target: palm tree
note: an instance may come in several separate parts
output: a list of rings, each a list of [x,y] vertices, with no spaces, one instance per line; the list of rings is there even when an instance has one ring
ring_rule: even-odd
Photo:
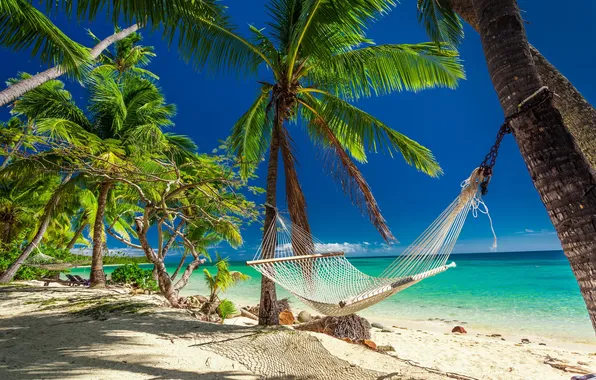
[[[61,198],[64,194],[68,193],[71,183],[72,174],[70,173],[65,175],[60,184],[52,193],[52,196],[44,208],[39,225],[35,234],[15,262],[11,264],[9,268],[0,275],[0,284],[9,283],[13,278],[19,269],[30,255],[39,245],[51,221],[56,208],[57,208]]]
[[[119,141],[115,151],[106,151],[100,158],[107,162],[118,162],[125,166],[128,158],[167,150],[177,154],[186,149],[194,149],[193,143],[179,136],[163,133],[161,129],[172,125],[171,118],[175,112],[175,106],[166,103],[158,88],[150,81],[142,78],[127,76],[121,77],[108,73],[96,72],[89,85],[90,93],[91,130],[106,141]],[[104,218],[110,192],[117,183],[109,179],[98,182],[98,202],[93,227],[93,255],[91,277],[92,286],[101,286],[106,282],[103,274],[102,253],[105,239]]]
[[[217,306],[218,296],[220,292],[224,292],[240,281],[244,281],[249,279],[249,276],[238,271],[230,271],[229,266],[229,259],[220,257],[217,253],[217,261],[215,265],[217,272],[214,276],[211,274],[208,269],[203,269],[206,284],[209,289],[210,293],[209,299],[204,308],[207,313],[212,313]]]
[[[100,64],[91,72],[86,80],[90,95],[90,101],[87,114],[76,106],[72,100],[70,93],[64,90],[62,82],[54,80],[45,83],[21,97],[15,104],[12,112],[28,119],[29,130],[63,137],[72,143],[72,139],[65,137],[69,131],[88,131],[100,137],[105,142],[96,148],[97,161],[92,165],[116,164],[126,166],[128,158],[167,150],[174,156],[183,155],[185,150],[195,150],[194,144],[185,137],[162,132],[162,128],[172,125],[171,118],[175,112],[175,106],[166,103],[158,87],[149,79],[156,76],[140,66],[145,66],[152,55],[151,48],[138,47],[140,36],[133,34],[116,44],[114,53],[109,53],[101,57]],[[91,281],[93,286],[103,286],[105,282],[102,260],[105,238],[104,224],[110,191],[118,184],[108,179],[98,181],[93,177],[86,187],[97,189],[97,201],[90,219],[93,247]]]
[[[553,100],[556,107],[561,113],[565,125],[569,130],[578,146],[589,161],[592,170],[596,170],[596,111],[567,78],[562,75],[534,46],[530,45],[530,51],[538,74],[545,85],[557,95]],[[478,21],[472,0],[418,0],[420,15],[431,37],[436,40],[449,40],[449,34],[444,32],[442,36],[437,33],[442,26],[444,31],[456,31],[451,36],[463,37],[457,16],[461,16],[474,30],[479,31]]]
[[[441,172],[429,150],[389,127],[379,120],[348,102],[360,98],[403,90],[418,91],[435,87],[455,87],[458,80],[464,77],[456,52],[448,47],[430,43],[374,45],[366,36],[364,30],[368,24],[391,9],[393,2],[380,0],[348,2],[329,0],[308,1],[304,0],[272,0],[268,6],[272,20],[269,35],[254,27],[249,28],[252,34],[251,40],[242,39],[258,56],[259,62],[267,67],[273,79],[261,82],[261,88],[253,104],[234,126],[231,138],[231,147],[237,153],[244,177],[255,168],[269,149],[266,203],[276,206],[276,190],[278,159],[281,150],[286,181],[286,198],[292,222],[309,231],[305,202],[295,168],[296,158],[292,149],[289,122],[299,122],[305,126],[312,142],[329,152],[328,167],[342,185],[342,189],[367,212],[369,218],[385,240],[393,239],[369,187],[353,161],[366,162],[366,150],[385,150],[392,154],[398,151],[409,164],[434,177]],[[277,324],[277,313],[275,309],[275,285],[263,276],[259,324]],[[312,243],[298,244],[294,241],[297,254],[306,254],[312,251]],[[266,212],[265,231],[274,220],[274,211],[269,207]]]
[[[520,108],[529,110],[513,118],[510,123],[514,135],[531,176],[561,241],[563,248],[578,282],[589,312],[592,323],[596,330],[596,292],[593,287],[596,282],[596,230],[595,223],[596,207],[595,174],[591,172],[588,162],[576,146],[573,138],[565,127],[561,114],[554,106],[549,91],[544,91],[542,82],[531,55],[519,9],[515,0],[473,0],[481,38],[491,78],[506,116],[510,117],[516,114]]]
[[[130,26],[98,42],[92,50],[72,41],[57,28],[49,19],[26,0],[3,0],[0,4],[0,46],[16,50],[30,48],[34,56],[39,55],[43,63],[54,64],[52,68],[11,86],[0,94],[0,106],[4,105],[36,87],[65,73],[82,79],[83,68],[92,63],[105,49],[146,25],[152,26],[153,30],[161,30],[165,41],[170,44],[177,43],[177,47],[183,59],[192,63],[198,69],[206,67],[215,71],[224,66],[246,72],[254,72],[255,53],[246,47],[233,33],[233,28],[224,14],[225,8],[216,0],[197,0],[193,1],[181,0],[168,1],[142,0],[125,0],[114,3],[110,0],[85,0],[74,3],[66,0],[48,0],[39,2],[49,11],[54,11],[83,20],[91,21],[106,11],[110,13],[115,26],[124,20]]]

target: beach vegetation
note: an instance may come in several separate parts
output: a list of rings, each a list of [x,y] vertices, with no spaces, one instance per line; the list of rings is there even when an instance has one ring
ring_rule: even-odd
[[[235,285],[239,282],[248,280],[250,277],[247,275],[238,271],[231,271],[229,268],[229,258],[223,258],[217,255],[217,261],[215,264],[217,271],[213,276],[207,268],[203,269],[205,282],[210,292],[208,303],[212,304],[219,301],[219,294],[227,290]]]
[[[120,40],[98,57],[97,63],[82,79],[88,91],[88,105],[80,109],[61,81],[49,80],[21,96],[11,109],[14,117],[2,132],[4,158],[2,177],[13,182],[19,180],[44,196],[37,198],[36,217],[28,219],[30,224],[21,223],[29,213],[19,203],[19,192],[6,185],[8,212],[17,216],[16,220],[27,228],[19,237],[11,224],[7,230],[11,240],[20,241],[21,254],[1,275],[0,282],[10,281],[32,253],[48,238],[61,246],[72,247],[79,242],[91,244],[91,286],[105,286],[104,257],[107,251],[107,235],[143,252],[146,260],[154,264],[154,278],[163,294],[175,305],[179,304],[178,292],[188,281],[193,271],[203,262],[209,247],[225,240],[233,246],[241,245],[240,227],[246,220],[254,220],[257,215],[253,204],[237,192],[242,188],[254,192],[259,191],[240,180],[233,163],[228,156],[197,155],[195,143],[187,137],[164,131],[173,125],[172,119],[176,111],[175,106],[167,103],[157,84],[158,77],[146,68],[154,54],[152,48],[139,45],[141,38],[136,32]],[[182,249],[185,253],[176,271],[171,277],[165,270],[164,259],[171,248]],[[149,228],[157,231],[159,249],[155,253],[146,240]],[[174,284],[188,254],[194,258]],[[40,183],[25,181],[23,172],[40,179]],[[18,83],[29,78],[28,74],[22,74],[11,83]],[[90,239],[84,237],[87,229]]]
[[[111,273],[111,282],[119,284],[129,284],[141,289],[156,291],[159,289],[157,283],[153,277],[153,270],[140,268],[138,264],[134,263],[135,264],[126,264],[118,267]]]
[[[233,315],[237,314],[237,309],[234,303],[228,299],[222,299],[217,307],[217,310],[219,315],[222,319],[222,321]]]

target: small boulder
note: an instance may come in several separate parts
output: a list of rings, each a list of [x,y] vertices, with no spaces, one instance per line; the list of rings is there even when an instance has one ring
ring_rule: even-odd
[[[498,338],[502,337],[502,335],[500,334],[492,334],[490,335],[489,336],[489,337]]]
[[[371,326],[375,328],[381,329],[382,330],[386,328],[381,324],[379,323],[374,322],[376,323],[372,323]]]
[[[380,345],[378,346],[377,347],[377,351],[382,352],[393,352],[396,350],[390,345]]]
[[[302,323],[308,322],[312,320],[312,316],[311,315],[308,311],[304,310],[298,314],[298,321]]]
[[[540,346],[546,346],[546,343],[539,343]]]
[[[281,325],[293,325],[295,320],[293,313],[290,312],[290,311],[284,310],[286,311],[282,311],[279,315],[279,321]]]
[[[381,332],[386,333],[390,333],[394,331],[390,329],[389,329],[382,329]]]
[[[452,330],[451,332],[454,333],[467,334],[467,332],[463,326],[455,326]]]
[[[525,338],[522,338],[521,341],[521,343],[526,344],[527,344],[531,343],[529,339]]]
[[[362,344],[373,350],[377,350],[377,345],[371,340],[366,339],[362,341]]]

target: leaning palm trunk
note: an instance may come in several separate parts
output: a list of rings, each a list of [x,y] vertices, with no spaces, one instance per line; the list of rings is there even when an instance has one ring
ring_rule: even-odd
[[[277,301],[275,283],[270,279],[262,275],[261,286],[261,292],[259,310],[259,325],[279,325],[279,316],[277,308]],[[276,207],[276,196],[279,150],[279,125],[276,124],[273,129],[271,138],[267,178],[266,191],[266,202],[271,206]],[[275,218],[276,218],[275,211],[272,207],[267,207],[264,225],[264,233],[266,233],[272,224],[276,223]],[[263,258],[273,258],[275,253],[274,251],[276,242],[265,252],[264,250]]]
[[[17,99],[27,92],[51,80],[59,77],[65,73],[61,66],[55,66],[51,68],[35,75],[29,78],[16,83],[12,85],[0,92],[0,106],[3,106]],[[90,52],[91,59],[97,59],[104,50],[114,43],[123,39],[136,31],[140,28],[140,24],[135,24],[119,32],[114,34],[99,42]]]
[[[79,238],[82,234],[87,225],[87,224],[86,220],[81,220],[79,228],[76,230],[72,238],[69,242],[66,247],[67,251],[73,249],[77,242]]]
[[[506,116],[513,116],[525,99],[531,106],[528,111],[512,119],[511,124],[514,135],[531,176],[561,241],[563,248],[578,282],[589,312],[592,323],[596,330],[596,180],[585,157],[575,144],[573,138],[565,126],[561,115],[554,105],[549,92],[540,90],[543,84],[533,60],[521,17],[515,0],[473,0],[479,26],[480,34],[491,78]]]
[[[47,204],[44,210],[40,225],[35,235],[31,241],[26,247],[18,258],[0,277],[0,283],[4,284],[11,282],[17,272],[36,247],[39,245],[51,221],[54,210],[60,201],[60,200],[64,186],[70,179],[72,175],[68,174],[63,180],[61,185],[57,188]]]
[[[106,283],[106,279],[103,267],[103,261],[104,231],[104,218],[108,195],[112,186],[111,182],[107,181],[100,184],[98,199],[97,210],[94,223],[93,234],[92,262],[90,280],[92,287],[105,287]]]
[[[554,99],[554,104],[561,114],[566,127],[568,128],[576,143],[588,160],[592,169],[596,171],[596,111],[566,77],[561,74],[536,48],[530,45],[530,51],[534,61],[534,65],[544,85],[548,86],[551,91],[558,95]],[[453,8],[469,25],[477,31],[479,30],[478,19],[473,7],[472,0],[450,0]]]

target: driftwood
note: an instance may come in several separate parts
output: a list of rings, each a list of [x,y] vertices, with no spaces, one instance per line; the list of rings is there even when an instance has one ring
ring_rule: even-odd
[[[591,372],[584,367],[572,365],[565,361],[555,358],[551,357],[547,355],[544,363],[556,369],[566,372],[581,374],[588,374]]]
[[[258,320],[258,317],[250,312],[242,308],[240,308],[240,310],[241,316],[255,320]]]
[[[370,333],[371,325],[367,320],[354,314],[346,316],[338,317],[330,316],[315,320],[295,326],[295,330],[310,331],[324,333],[340,339],[348,338],[352,341],[356,342],[370,339]]]

